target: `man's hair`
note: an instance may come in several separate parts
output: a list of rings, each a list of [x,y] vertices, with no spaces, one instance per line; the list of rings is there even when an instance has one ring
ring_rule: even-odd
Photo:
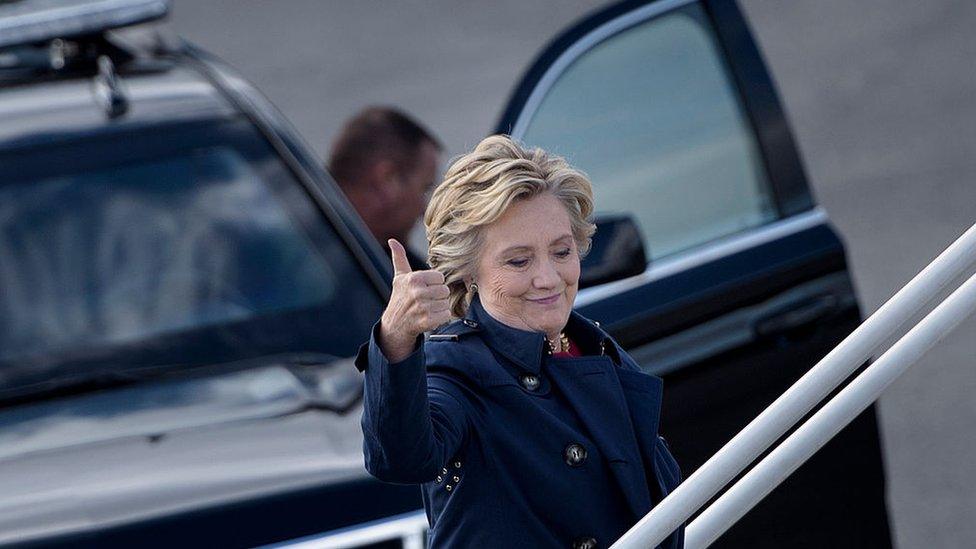
[[[443,148],[442,144],[423,126],[403,112],[391,107],[373,106],[364,109],[346,122],[333,144],[326,167],[342,189],[352,188],[371,165],[382,159],[392,159],[399,169],[406,171],[413,170],[416,164],[416,153],[425,141],[435,146],[439,152]]]

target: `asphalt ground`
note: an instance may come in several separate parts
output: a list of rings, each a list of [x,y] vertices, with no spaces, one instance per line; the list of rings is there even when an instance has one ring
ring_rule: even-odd
[[[976,4],[967,1],[795,0],[788,2],[740,0],[778,86],[817,198],[845,241],[855,284],[865,315],[874,311],[976,220],[976,38]],[[414,2],[290,0],[286,1],[176,0],[170,25],[182,35],[224,58],[257,85],[283,112],[322,156],[345,117],[369,103],[397,104],[422,120],[444,141],[451,156],[469,149],[491,130],[515,82],[537,51],[559,30],[604,2],[566,1]],[[879,404],[893,531],[898,547],[968,547],[976,543],[976,322],[969,318],[886,391]]]

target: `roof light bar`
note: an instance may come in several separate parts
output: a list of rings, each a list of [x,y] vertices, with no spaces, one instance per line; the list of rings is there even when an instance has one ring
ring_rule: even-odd
[[[105,30],[138,24],[162,18],[169,14],[170,0],[21,0],[12,2],[0,2],[0,48],[96,33]]]

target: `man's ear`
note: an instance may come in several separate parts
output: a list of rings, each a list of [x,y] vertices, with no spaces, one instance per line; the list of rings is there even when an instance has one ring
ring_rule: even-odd
[[[389,204],[399,199],[400,192],[395,163],[389,159],[382,159],[374,162],[368,169],[368,187],[372,196],[384,204]]]

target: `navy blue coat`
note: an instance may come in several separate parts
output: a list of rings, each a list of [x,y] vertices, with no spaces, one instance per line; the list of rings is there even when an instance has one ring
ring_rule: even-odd
[[[361,348],[355,364],[366,374],[363,420],[365,468],[381,481],[421,484],[426,513],[431,527],[430,547],[531,547],[535,548],[608,547],[680,482],[679,468],[658,433],[662,380],[641,372],[635,362],[596,324],[573,311],[565,331],[583,351],[583,357],[552,357],[544,353],[544,334],[510,328],[491,317],[475,297],[466,318],[452,322],[430,336],[407,359],[391,365],[377,346],[377,322],[370,341]],[[678,548],[683,546],[683,528],[664,541],[661,547]]]

